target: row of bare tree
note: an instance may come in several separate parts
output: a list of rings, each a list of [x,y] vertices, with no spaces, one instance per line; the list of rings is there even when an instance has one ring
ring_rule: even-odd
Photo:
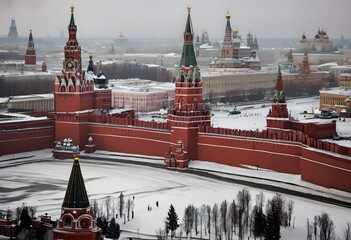
[[[222,239],[231,240],[236,234],[238,239],[245,239],[245,237],[263,237],[266,239],[280,239],[280,225],[286,227],[291,226],[294,204],[293,200],[285,200],[279,193],[265,203],[265,198],[263,193],[256,195],[255,204],[251,209],[252,198],[250,192],[246,189],[239,191],[235,199],[231,201],[224,200],[220,205],[216,203],[213,206],[204,204],[200,207],[196,207],[190,204],[185,208],[183,222],[179,224],[180,228],[178,232],[180,239],[184,236],[191,239],[194,234],[201,239],[213,239],[220,240]],[[156,233],[156,237],[160,240],[166,239],[168,235],[167,226],[165,230],[159,229]],[[170,224],[167,219],[166,223]]]
[[[328,213],[322,212],[320,215],[316,215],[312,220],[307,219],[307,240],[334,240],[338,239],[343,240],[351,240],[351,223],[347,222],[346,226],[345,226],[341,237],[337,238],[335,232],[335,225],[333,221]]]
[[[97,200],[94,200],[92,205],[94,217],[97,218],[106,219],[119,218],[124,218],[124,223],[130,220],[130,218],[134,218],[134,198],[133,200],[129,197],[126,202],[125,200],[125,196],[121,192],[120,194],[117,198],[113,196],[109,196],[102,200],[101,200],[100,204]]]

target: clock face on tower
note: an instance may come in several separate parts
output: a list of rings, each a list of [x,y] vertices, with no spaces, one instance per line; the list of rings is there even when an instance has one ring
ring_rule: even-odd
[[[66,70],[69,71],[73,70],[74,68],[74,58],[72,57],[66,57],[65,66]]]

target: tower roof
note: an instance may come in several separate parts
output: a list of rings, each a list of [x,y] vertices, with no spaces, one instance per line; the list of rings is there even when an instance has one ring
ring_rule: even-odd
[[[15,20],[16,19],[12,19],[11,22],[10,28],[9,29],[9,33],[7,37],[12,39],[13,40],[17,40],[18,38],[18,34],[16,25]]]
[[[74,11],[74,7],[72,4],[71,9],[71,15],[69,27],[75,27],[76,26],[75,24],[74,17],[74,13],[73,15]]]
[[[282,75],[280,65],[278,65],[278,73],[276,85],[276,89],[277,91],[281,91],[283,90],[282,83]]]
[[[192,26],[191,15],[190,17],[191,7],[189,6],[187,7],[188,11],[188,16],[185,29],[185,33],[188,33],[193,34],[193,30]]]
[[[197,66],[197,63],[193,45],[193,31],[191,18],[190,14],[191,10],[191,7],[187,7],[188,11],[188,16],[185,29],[184,36],[184,42],[182,55],[180,63],[181,67],[182,66],[188,67],[192,65],[193,66]]]
[[[32,30],[30,30],[29,38],[28,41],[31,42],[33,41]]]
[[[226,29],[230,29],[231,31],[231,27],[230,20],[231,16],[228,10],[226,17],[227,21],[226,25]]]
[[[278,65],[278,74],[276,84],[275,93],[274,97],[273,102],[278,103],[285,103],[285,98],[283,88],[282,75],[280,65]]]
[[[92,57],[93,57],[92,53],[90,51],[89,56],[89,64],[87,70],[87,72],[92,72],[93,74],[94,70],[94,65]]]
[[[72,169],[65,196],[62,206],[62,207],[69,208],[86,208],[90,206],[90,205],[83,178],[80,167],[78,158],[75,158],[74,161]]]

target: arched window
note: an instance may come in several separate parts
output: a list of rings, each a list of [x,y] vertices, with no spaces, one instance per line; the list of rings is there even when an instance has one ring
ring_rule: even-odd
[[[67,227],[71,227],[72,221],[71,217],[67,216],[66,216],[64,220],[64,226]]]
[[[193,111],[194,111],[198,110],[198,102],[196,97],[193,102]]]
[[[80,224],[81,228],[87,228],[89,224],[89,221],[86,219],[84,219],[80,221]]]

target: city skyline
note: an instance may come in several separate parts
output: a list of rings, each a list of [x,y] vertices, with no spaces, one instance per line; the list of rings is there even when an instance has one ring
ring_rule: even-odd
[[[238,28],[242,36],[246,38],[247,33],[251,32],[259,38],[300,38],[304,32],[307,38],[313,38],[319,27],[326,29],[330,38],[340,38],[341,34],[346,38],[351,38],[351,29],[348,23],[351,23],[351,15],[349,11],[351,4],[350,0],[312,0],[306,1],[300,0],[288,1],[268,0],[263,2],[259,0],[246,1],[240,0],[224,0],[207,2],[196,0],[136,0],[130,1],[114,0],[94,1],[88,0],[84,1],[36,0],[28,1],[20,0],[0,1],[2,12],[0,19],[0,36],[8,36],[11,19],[15,19],[19,35],[23,37],[28,36],[30,29],[35,37],[58,37],[62,29],[67,37],[67,27],[70,15],[70,5],[75,6],[75,19],[78,26],[78,37],[87,37],[117,38],[121,33],[130,38],[181,38],[186,18],[188,5],[192,7],[192,18],[195,35],[201,35],[204,30],[208,31],[210,38],[219,39],[223,38],[227,11],[231,13],[231,23],[234,28]]]

